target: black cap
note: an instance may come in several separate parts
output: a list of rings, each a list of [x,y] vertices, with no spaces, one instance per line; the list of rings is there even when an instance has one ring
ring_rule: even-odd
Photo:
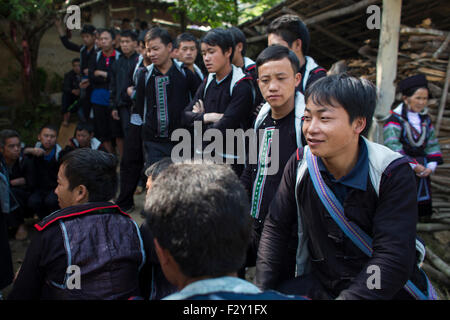
[[[422,88],[427,88],[428,90],[428,82],[424,74],[420,74],[406,78],[398,83],[399,90],[403,95],[407,95],[408,97],[411,93],[413,94],[417,89]]]

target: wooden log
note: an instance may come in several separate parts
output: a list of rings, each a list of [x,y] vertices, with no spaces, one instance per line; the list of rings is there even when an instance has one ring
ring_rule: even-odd
[[[429,68],[422,67],[417,70],[420,73],[424,73],[425,75],[429,75],[438,77],[442,77],[442,78],[446,76],[446,73],[442,71]]]
[[[446,36],[448,32],[443,31],[434,29],[418,28],[413,28],[405,26],[401,26],[400,29],[400,33],[403,34],[414,34],[429,35]]]
[[[426,232],[432,232],[441,231],[450,230],[450,225],[441,223],[418,223],[416,227],[417,229],[417,231]]]
[[[446,49],[450,40],[450,33],[449,33],[446,38],[445,40],[435,53],[433,54],[433,58],[437,59],[442,52]]]
[[[439,282],[448,286],[449,284],[450,286],[450,279],[443,273],[439,271],[427,263],[425,261],[422,265],[422,269],[427,273],[427,275],[438,282]]]
[[[440,103],[438,117],[436,123],[436,137],[439,133],[439,132],[443,118],[443,112],[446,105],[448,89],[450,78],[450,59],[449,59],[447,67],[445,82],[443,90],[443,95]]]
[[[428,259],[436,269],[440,271],[450,278],[450,266],[434,253],[432,251],[428,246],[426,249],[426,260],[428,257]]]

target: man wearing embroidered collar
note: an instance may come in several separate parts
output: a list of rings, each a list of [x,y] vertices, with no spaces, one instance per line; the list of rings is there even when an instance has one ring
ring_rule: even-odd
[[[209,74],[207,78],[198,89],[194,98],[190,104],[185,108],[184,117],[185,126],[193,130],[195,121],[201,122],[203,132],[195,132],[194,135],[201,134],[209,128],[221,130],[220,131],[224,138],[226,129],[247,129],[252,108],[253,98],[251,83],[251,78],[247,75],[239,68],[231,64],[234,48],[233,40],[230,33],[219,27],[208,32],[201,40],[201,50],[204,62]],[[238,155],[236,151],[232,154],[225,153],[227,142],[223,138],[224,142],[221,155],[225,159],[230,159],[234,162],[232,165],[238,175],[242,173],[245,155]],[[194,150],[198,153],[202,153],[202,150]]]
[[[192,96],[194,96],[200,83],[199,79],[189,70],[182,67],[180,63],[170,58],[172,50],[172,38],[166,29],[155,27],[149,31],[145,37],[146,48],[147,54],[152,63],[147,69],[145,80],[138,84],[136,91],[136,109],[143,122],[143,140],[145,159],[147,167],[165,157],[170,157],[173,148],[175,144],[171,140],[171,136],[173,131],[181,127],[181,120],[185,106],[189,104]]]
[[[313,58],[307,56],[310,43],[310,38],[308,29],[298,16],[290,14],[286,14],[274,20],[268,27],[268,45],[271,46],[276,44],[286,46],[296,54],[300,63],[300,72],[302,76],[301,83],[297,86],[297,90],[304,94],[307,88],[315,81],[326,76],[326,70],[323,68],[317,65]]]
[[[385,124],[384,129],[384,141],[385,145],[393,150],[415,159],[411,165],[416,174],[418,204],[419,206],[419,217],[426,220],[432,213],[430,174],[434,173],[437,165],[443,163],[440,147],[430,118],[427,114],[426,108],[429,96],[428,84],[424,75],[420,74],[405,79],[399,82],[399,89],[403,96],[403,102],[394,109]]]
[[[199,51],[199,43],[197,39],[192,34],[188,33],[183,33],[178,35],[176,39],[178,54],[178,60],[182,63],[183,67],[187,68],[195,74],[199,78],[200,82],[204,80],[204,75],[199,67],[195,64]]]
[[[92,124],[85,122],[79,122],[76,127],[74,137],[70,138],[67,146],[61,152],[61,158],[69,152],[74,150],[78,148],[90,148],[94,150],[106,151],[102,143],[98,139],[94,137],[94,130]]]
[[[256,266],[256,282],[261,289],[274,288],[287,293],[305,294],[315,299],[411,299],[410,287],[406,288],[407,280],[411,279],[418,290],[411,290],[416,295],[426,299],[427,281],[417,266],[415,245],[416,241],[417,203],[415,192],[414,175],[407,158],[381,145],[369,141],[363,137],[369,129],[376,104],[376,89],[369,81],[342,74],[320,79],[308,88],[305,95],[306,104],[303,131],[308,145],[297,150],[287,164],[277,193],[271,204],[261,237]],[[284,263],[293,264],[286,256],[291,226],[297,223],[298,227],[297,253],[295,265],[295,274],[290,274],[291,279],[283,282]]]
[[[298,60],[295,54],[284,46],[275,45],[264,49],[258,57],[256,63],[259,76],[258,83],[264,98],[267,102],[261,109],[256,120],[254,128],[256,132],[264,131],[264,135],[256,134],[257,138],[262,138],[257,144],[257,163],[249,163],[240,178],[249,195],[251,202],[250,214],[253,218],[253,227],[252,238],[247,256],[246,267],[254,266],[256,261],[256,255],[263,226],[264,220],[267,214],[269,206],[275,194],[282,177],[284,167],[295,150],[303,145],[300,120],[304,111],[304,100],[302,95],[295,89],[301,79],[298,66]],[[278,170],[271,174],[268,167],[274,165],[274,161],[278,162]]]
[[[190,299],[200,299],[204,300],[215,299],[286,299],[290,298],[275,292],[262,292],[251,283],[236,277],[236,272],[245,260],[245,253],[250,234],[250,217],[247,213],[249,208],[245,192],[237,177],[228,166],[211,164],[179,163],[168,167],[153,181],[151,192],[147,195],[145,207],[149,227],[153,233],[156,253],[166,278],[181,291],[165,297],[169,300]]]
[[[74,300],[127,299],[138,294],[138,274],[145,261],[145,255],[139,230],[137,224],[110,201],[114,197],[117,188],[116,157],[111,154],[87,148],[82,148],[71,152],[64,157],[58,173],[58,185],[55,190],[61,209],[48,216],[34,226],[38,232],[30,245],[12,290],[8,298],[14,300],[18,299],[23,300]]]

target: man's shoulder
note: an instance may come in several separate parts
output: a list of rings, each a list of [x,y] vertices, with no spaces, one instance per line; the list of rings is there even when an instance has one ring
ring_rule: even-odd
[[[96,202],[92,203],[89,203],[71,206],[63,209],[58,210],[47,216],[39,222],[33,226],[39,231],[43,231],[54,224],[56,222],[63,220],[72,218],[77,217],[91,213],[102,211],[102,212],[117,213],[121,213],[129,217],[126,213],[122,212],[118,206],[110,202]]]

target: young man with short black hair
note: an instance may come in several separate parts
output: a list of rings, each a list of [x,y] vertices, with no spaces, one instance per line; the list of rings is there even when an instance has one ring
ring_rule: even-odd
[[[145,260],[140,233],[137,224],[116,205],[110,202],[116,193],[117,185],[117,176],[116,172],[117,158],[111,154],[87,148],[81,148],[64,156],[58,174],[58,185],[55,190],[61,209],[35,225],[38,232],[27,251],[23,264],[8,298],[12,300],[28,300],[32,299],[55,300],[99,300],[126,299],[139,294],[138,281],[138,273]],[[78,272],[78,281],[68,280],[68,272]],[[67,271],[69,267],[77,266],[76,271]]]
[[[211,128],[220,130],[225,138],[226,129],[248,129],[253,103],[253,97],[251,79],[248,75],[243,72],[241,68],[234,66],[231,62],[233,56],[234,48],[233,38],[230,33],[220,27],[209,31],[201,40],[201,50],[204,62],[209,74],[207,78],[198,89],[194,98],[190,104],[185,108],[184,117],[185,126],[189,128],[193,129],[196,121],[201,122],[203,132],[195,132],[195,135],[200,134]],[[237,154],[236,150],[231,154],[226,154],[226,138],[224,141],[221,151],[219,155],[225,159],[229,158],[233,159],[233,167],[238,175],[242,172],[243,168],[242,161],[246,154]],[[203,150],[194,150],[194,152],[203,152]]]
[[[138,85],[136,91],[136,102],[137,112],[141,117],[143,124],[143,133],[144,153],[146,157],[146,167],[165,157],[170,157],[174,144],[171,140],[171,133],[182,126],[181,119],[185,105],[188,105],[199,84],[198,78],[189,70],[182,67],[180,63],[170,58],[172,50],[172,39],[167,30],[157,27],[153,27],[147,34],[145,39],[147,53],[152,63],[147,69],[142,81],[138,79]]]
[[[80,105],[80,95],[81,93],[80,88],[81,76],[80,59],[75,57],[72,61],[72,70],[65,74],[64,77],[63,88],[62,103],[63,125],[68,126],[71,113],[77,112],[81,120],[84,120],[84,114]]]
[[[287,164],[278,190],[271,204],[261,237],[256,266],[256,283],[261,288],[276,288],[282,292],[305,294],[314,299],[408,299],[413,297],[403,288],[409,279],[424,293],[428,282],[416,265],[422,262],[416,258],[416,238],[417,206],[415,178],[408,159],[384,146],[371,142],[364,138],[370,127],[376,104],[376,90],[374,85],[367,80],[340,74],[320,79],[308,88],[305,95],[306,105],[302,130],[308,145],[294,153]],[[295,262],[285,261],[291,228],[294,223],[298,225],[297,253]],[[282,275],[286,263],[295,264],[296,274],[290,274],[291,280],[282,282]],[[372,288],[367,283],[372,284],[373,266],[379,269],[378,285]],[[423,254],[424,246],[418,246]]]
[[[204,80],[204,76],[200,68],[195,64],[198,54],[200,50],[200,46],[198,41],[192,34],[188,33],[183,33],[178,35],[176,39],[176,43],[178,52],[178,61],[182,62],[183,66],[190,70],[199,78],[200,82]]]
[[[307,88],[315,81],[326,76],[327,73],[325,69],[317,65],[313,58],[307,56],[310,44],[310,35],[307,27],[297,15],[287,14],[276,19],[270,23],[267,30],[268,36],[268,46],[276,44],[286,46],[296,54],[300,63],[300,72],[302,76],[301,82],[297,88],[300,92],[304,94]]]
[[[132,81],[133,73],[140,56],[136,53],[137,39],[136,34],[128,30],[126,31],[122,31],[120,41],[122,54],[117,62],[113,65],[111,70],[110,93],[110,106],[112,109],[112,116],[114,120],[120,120],[121,126],[121,136],[125,137],[128,131],[130,119],[130,111],[132,103],[130,96],[127,93],[127,88],[132,85]]]
[[[0,161],[4,163],[4,166],[7,170],[9,179],[9,186],[14,198],[13,202],[17,201],[19,207],[12,211],[6,216],[9,228],[13,230],[16,240],[24,240],[27,236],[27,230],[24,222],[24,218],[27,213],[27,202],[32,190],[35,180],[35,175],[31,160],[26,156],[24,154],[19,134],[15,130],[5,129],[0,132]]]
[[[152,184],[151,192],[147,195],[145,207],[148,225],[153,234],[156,253],[165,276],[179,291],[164,298],[166,300],[198,300],[225,299],[241,300],[254,299],[259,300],[268,299],[294,299],[273,291],[269,292],[261,292],[255,285],[236,276],[236,272],[245,260],[245,254],[250,236],[251,221],[249,215],[243,214],[249,210],[248,202],[242,185],[230,167],[223,165],[187,163],[179,163],[170,166],[162,172]]]
[[[257,139],[256,149],[257,163],[249,163],[241,176],[241,181],[248,192],[251,203],[251,208],[249,213],[253,219],[253,226],[252,239],[248,253],[246,266],[254,266],[256,262],[256,255],[263,226],[271,201],[275,195],[282,176],[285,165],[297,148],[301,147],[305,144],[301,131],[301,119],[303,115],[305,106],[303,97],[300,92],[296,91],[296,87],[301,79],[296,55],[286,47],[277,45],[268,47],[261,52],[256,61],[259,87],[266,102],[257,117],[254,128]],[[272,172],[276,160],[278,171]]]
[[[114,45],[116,36],[114,30],[110,29],[105,29],[100,32],[101,50],[91,57],[89,64],[89,79],[93,86],[93,90],[91,96],[91,101],[93,105],[94,121],[94,128],[96,137],[103,143],[108,152],[113,152],[112,140],[115,138],[119,151],[122,150],[122,140],[120,137],[120,121],[112,119],[110,104],[110,86],[112,67],[119,58],[121,54],[114,49]]]
[[[57,184],[57,175],[59,166],[60,154],[62,148],[56,143],[58,131],[56,127],[52,125],[44,125],[40,130],[38,136],[38,141],[34,148],[25,148],[23,153],[32,155],[33,165],[36,178],[32,193],[28,200],[28,206],[32,211],[38,215],[40,220],[52,212],[58,209],[57,197],[54,192],[54,190]]]
[[[69,139],[69,143],[61,152],[61,159],[67,153],[79,148],[89,148],[95,150],[106,151],[102,144],[98,139],[94,137],[94,132],[93,125],[89,123],[85,122],[79,122],[76,127],[75,132],[73,137]]]

